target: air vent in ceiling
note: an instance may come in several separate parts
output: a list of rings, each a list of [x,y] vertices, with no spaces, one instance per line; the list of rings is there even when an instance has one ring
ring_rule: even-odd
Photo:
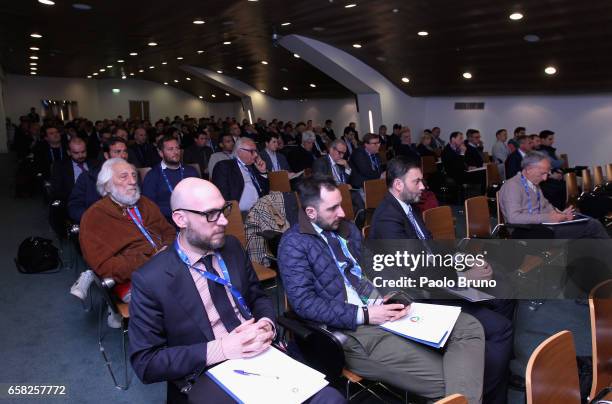
[[[454,108],[456,110],[484,110],[485,104],[484,102],[456,102]]]

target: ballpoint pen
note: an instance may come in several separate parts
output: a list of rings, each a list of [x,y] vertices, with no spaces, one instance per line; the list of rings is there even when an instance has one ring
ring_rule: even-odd
[[[234,369],[233,371],[238,374],[246,376],[256,376],[274,378],[278,380],[281,377],[270,375],[268,375],[250,372],[243,370],[238,369]]]

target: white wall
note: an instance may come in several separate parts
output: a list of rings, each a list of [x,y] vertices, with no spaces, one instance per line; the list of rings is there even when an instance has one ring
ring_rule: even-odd
[[[602,95],[548,96],[476,97],[433,97],[425,99],[424,127],[439,126],[445,139],[454,130],[464,131],[469,128],[479,129],[485,141],[485,150],[490,150],[493,144],[496,130],[502,128],[508,129],[510,138],[515,127],[525,125],[528,134],[537,133],[544,129],[549,129],[555,132],[555,145],[558,153],[567,153],[571,165],[597,165],[612,162],[612,94]],[[454,102],[485,102],[485,109],[481,111],[466,111],[454,110]]]
[[[6,103],[6,113],[14,122],[18,122],[19,116],[27,114],[33,105],[40,111],[42,99],[74,100],[78,102],[79,114],[93,120],[116,117],[118,115],[129,116],[129,100],[148,100],[150,104],[151,119],[155,120],[167,116],[182,115],[186,114],[197,117],[208,116],[208,105],[192,95],[170,86],[163,86],[153,82],[135,79],[118,80],[108,79],[98,79],[60,78],[14,75],[8,74],[6,81],[5,99]],[[112,88],[118,88],[122,91],[117,94],[112,93]]]

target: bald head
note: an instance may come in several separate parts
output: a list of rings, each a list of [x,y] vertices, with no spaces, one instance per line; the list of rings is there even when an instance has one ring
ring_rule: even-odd
[[[182,180],[175,187],[171,196],[171,210],[182,209],[189,209],[201,211],[205,211],[210,209],[219,208],[220,206],[213,206],[215,201],[220,200],[222,206],[225,201],[217,187],[211,182],[198,178],[190,177]]]

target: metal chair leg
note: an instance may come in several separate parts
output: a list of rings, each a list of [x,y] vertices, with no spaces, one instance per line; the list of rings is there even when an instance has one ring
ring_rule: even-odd
[[[122,321],[122,325],[121,329],[122,335],[122,350],[124,362],[123,365],[125,378],[123,384],[119,384],[112,368],[112,364],[107,355],[103,344],[103,340],[107,333],[102,331],[104,316],[108,305],[104,302],[101,302],[99,306],[98,331],[98,337],[99,349],[113,381],[115,387],[120,390],[127,390],[129,387],[128,366],[127,359],[127,352],[126,345],[127,329],[124,318]]]

